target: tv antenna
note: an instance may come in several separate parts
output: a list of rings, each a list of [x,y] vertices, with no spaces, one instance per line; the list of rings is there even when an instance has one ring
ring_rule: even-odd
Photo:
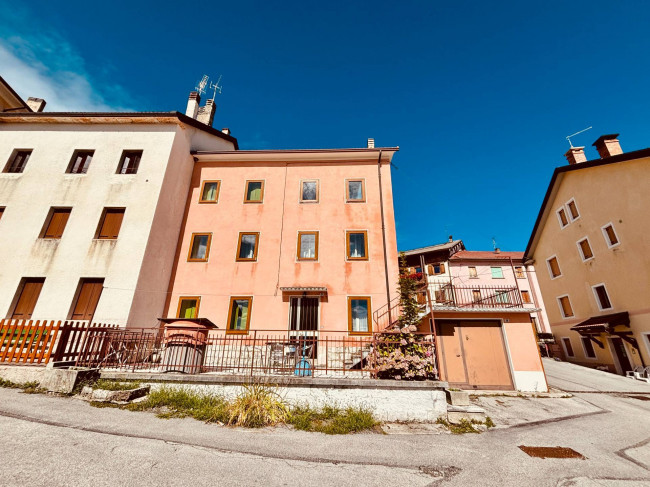
[[[209,78],[208,75],[203,75],[202,78],[195,87],[196,91],[201,95],[205,94],[206,89],[205,89],[208,83]]]
[[[212,99],[213,101],[216,97],[217,91],[220,95],[222,92],[222,87],[220,84],[222,78],[221,74],[218,79],[215,83],[210,82],[209,88],[214,90]]]
[[[575,147],[572,145],[571,138],[588,130],[592,129],[592,126],[591,126],[587,128],[577,132],[573,134],[566,137],[566,138],[569,143],[571,148]]]
[[[498,249],[497,248],[496,240],[495,237],[492,237],[492,241],[494,250]]]

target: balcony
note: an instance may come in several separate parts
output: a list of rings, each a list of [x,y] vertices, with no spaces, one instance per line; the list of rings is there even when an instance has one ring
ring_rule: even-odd
[[[475,309],[518,308],[523,307],[521,296],[519,290],[515,287],[493,286],[480,285],[472,286],[458,286],[451,284],[434,284],[429,286],[432,302],[434,309],[439,308],[464,308]],[[419,304],[427,306],[427,301],[426,290],[424,289],[418,293],[417,299]]]

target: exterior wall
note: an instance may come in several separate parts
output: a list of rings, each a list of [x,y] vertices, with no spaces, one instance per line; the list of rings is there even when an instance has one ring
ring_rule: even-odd
[[[596,360],[586,357],[577,332],[569,330],[572,326],[593,316],[625,311],[629,312],[632,332],[639,343],[645,365],[650,365],[650,343],[646,334],[650,332],[650,261],[646,258],[650,243],[650,220],[647,213],[650,206],[650,193],[647,188],[650,177],[650,159],[645,158],[564,173],[554,199],[548,202],[550,213],[540,232],[539,241],[534,251],[535,266],[553,332],[558,343],[563,336],[571,339],[575,357],[567,357],[568,360],[590,366],[605,366],[614,372],[616,368],[610,345],[603,334],[600,338],[606,349],[600,349],[595,343]],[[581,217],[562,229],[555,211],[574,197]],[[611,309],[600,311],[591,287],[604,282],[612,305]],[[620,243],[612,249],[608,247],[600,227],[612,222]],[[595,258],[583,262],[576,243],[587,236]],[[569,318],[563,318],[557,299],[561,295],[568,295],[575,315]],[[552,280],[546,261],[553,255],[557,256],[562,275]],[[624,344],[633,367],[642,363],[639,353],[628,344]]]
[[[230,296],[252,296],[250,330],[288,330],[289,296],[281,291],[279,287],[318,286],[327,287],[327,296],[321,298],[319,329],[348,332],[347,296],[370,296],[372,311],[386,304],[386,292],[377,167],[377,162],[330,162],[298,160],[292,155],[292,162],[199,162],[195,166],[187,208],[187,214],[177,255],[177,266],[172,282],[167,316],[176,316],[180,296],[201,296],[199,317],[211,319],[219,328],[227,328]],[[389,163],[381,164],[388,258],[388,269],[391,297],[395,297],[398,277],[397,250]],[[346,261],[346,230],[368,230],[368,259],[364,261]],[[257,262],[235,262],[239,232],[260,232]],[[297,261],[297,239],[299,231],[319,231],[318,261]],[[187,262],[192,233],[212,232],[212,239],[208,262]],[[366,203],[345,203],[345,179],[365,178]],[[300,179],[317,179],[321,182],[319,203],[300,203]],[[265,180],[263,204],[244,204],[245,180]],[[221,187],[217,204],[198,204],[202,182],[206,180],[221,180]]]

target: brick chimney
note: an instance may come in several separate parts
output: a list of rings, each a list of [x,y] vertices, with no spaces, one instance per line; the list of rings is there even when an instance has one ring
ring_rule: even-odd
[[[197,121],[211,127],[213,122],[214,116],[216,110],[216,106],[213,99],[208,99],[205,106],[198,108],[198,113],[196,117]]]
[[[33,112],[42,112],[45,106],[46,106],[46,102],[44,99],[32,97],[29,97],[26,102],[29,107],[32,111]]]
[[[570,164],[576,164],[583,163],[587,161],[584,151],[584,146],[582,147],[571,147],[564,155]]]
[[[592,145],[595,146],[601,158],[610,157],[616,155],[623,154],[619,141],[617,138],[619,134],[611,134],[607,135],[604,135],[598,138]]]
[[[189,117],[196,119],[199,109],[200,99],[200,94],[194,91],[190,93],[185,114]]]

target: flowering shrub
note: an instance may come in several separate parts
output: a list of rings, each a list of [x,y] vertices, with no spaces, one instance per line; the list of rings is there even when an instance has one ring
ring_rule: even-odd
[[[432,338],[414,334],[415,326],[410,326],[395,332],[386,332],[376,336],[376,342],[372,351],[368,357],[368,367],[377,371],[378,378],[383,379],[410,380],[435,380],[437,376],[434,345]]]
[[[423,277],[423,273],[421,272],[417,272],[411,274],[399,276],[401,277],[413,280],[414,281],[421,281]]]

